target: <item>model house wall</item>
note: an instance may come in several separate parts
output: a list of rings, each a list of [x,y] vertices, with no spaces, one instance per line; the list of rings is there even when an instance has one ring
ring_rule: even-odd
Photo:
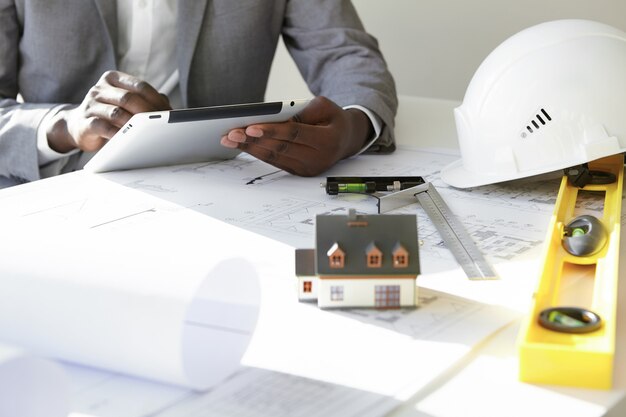
[[[393,279],[382,277],[378,279],[370,277],[342,279],[328,279],[320,278],[317,290],[318,307],[323,308],[356,307],[391,308],[412,307],[416,305],[417,296],[416,277],[409,277],[402,279]]]

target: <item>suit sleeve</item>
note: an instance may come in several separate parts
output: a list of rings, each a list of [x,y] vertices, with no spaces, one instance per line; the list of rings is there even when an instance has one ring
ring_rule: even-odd
[[[16,8],[13,0],[0,0],[0,177],[12,178],[14,183],[39,179],[39,173],[37,149],[37,129],[42,119],[51,109],[53,105],[43,104],[25,104],[18,102],[17,97],[19,89],[18,77],[20,29]]]
[[[289,0],[287,4],[283,32],[283,38],[286,46],[313,94],[326,96],[342,107],[353,105],[360,105],[374,112],[382,120],[383,128],[380,136],[367,152],[392,152],[395,148],[393,129],[398,104],[395,84],[380,50],[376,39],[366,32],[351,2],[346,0]]]

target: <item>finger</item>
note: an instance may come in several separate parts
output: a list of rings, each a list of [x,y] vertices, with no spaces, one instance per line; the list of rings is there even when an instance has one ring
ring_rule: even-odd
[[[132,116],[132,114],[121,107],[116,105],[99,102],[96,102],[90,106],[86,111],[86,117],[95,117],[106,121],[115,127],[120,128],[128,122]]]
[[[132,75],[117,71],[113,71],[105,76],[105,80],[111,85],[140,95],[147,101],[156,106],[162,106],[166,101],[165,97],[147,82]]]
[[[110,86],[94,88],[90,92],[90,96],[94,101],[119,107],[131,114],[136,114],[142,112],[153,111],[158,110],[141,95],[124,89]]]
[[[115,135],[119,129],[102,119],[95,117],[83,119],[83,122],[78,127],[78,131],[72,132],[77,147],[84,151],[96,151],[103,147],[109,139]]]
[[[263,147],[253,143],[241,143],[237,145],[239,149],[251,155],[260,160],[270,164],[276,167],[292,174],[304,176],[310,176],[317,175],[317,173],[311,170],[309,166],[297,158],[293,158],[285,154],[278,153],[268,148]]]
[[[239,144],[246,143],[254,143],[259,141],[259,138],[253,137],[246,135],[246,130],[239,128],[230,130],[227,134],[222,136],[221,141],[222,145],[226,146],[230,148],[237,148]]]
[[[322,126],[316,126],[294,122],[257,125],[253,125],[246,128],[245,133],[247,138],[244,142],[253,142],[259,145],[273,148],[277,146],[273,141],[279,141],[296,145],[298,147],[282,147],[284,153],[288,149],[296,149],[301,150],[301,146],[314,150],[319,150],[323,143],[318,140],[325,136],[326,127]]]
[[[134,76],[118,71],[109,71],[104,74],[98,84],[101,85],[109,85],[131,93],[131,97],[138,95],[146,102],[150,104],[150,110],[163,110],[170,109],[169,100],[148,83]]]
[[[240,144],[245,144],[248,148],[252,148],[262,150],[266,152],[274,154],[273,158],[278,159],[283,155],[289,158],[302,158],[308,156],[313,157],[315,150],[312,149],[305,145],[295,144],[288,141],[269,138],[251,138]]]
[[[235,142],[242,143],[246,142],[247,138],[247,136],[245,132],[245,129],[237,128],[238,129],[233,129],[228,132],[226,136],[231,141]]]
[[[107,121],[103,119],[95,117],[91,117],[85,120],[87,121],[86,126],[87,131],[90,136],[97,136],[108,140],[114,136],[120,129]]]
[[[237,148],[244,144],[249,145],[255,145],[255,147],[262,148],[277,155],[285,154],[290,157],[295,158],[299,158],[306,153],[313,155],[316,148],[307,144],[294,143],[293,141],[279,139],[272,137],[253,137],[249,136],[241,129],[233,129],[221,138],[220,143],[229,148]],[[271,158],[269,156],[265,158]]]
[[[329,160],[326,155],[320,155],[319,151],[311,147],[281,140],[267,139],[258,139],[253,142],[238,143],[237,148],[250,154],[262,160],[294,174],[305,176],[311,176],[320,174],[329,167]]]
[[[220,140],[220,144],[228,148],[233,149],[234,149],[238,148],[241,143],[242,142],[238,142],[230,140],[229,140],[227,135],[223,135]]]

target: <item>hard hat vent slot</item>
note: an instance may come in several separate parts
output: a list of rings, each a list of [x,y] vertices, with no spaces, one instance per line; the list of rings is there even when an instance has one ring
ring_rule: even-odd
[[[539,129],[540,127],[545,125],[552,120],[551,116],[547,112],[546,110],[542,108],[539,113],[535,114],[535,119],[531,120],[530,124],[525,127],[529,133],[533,133],[534,131]]]

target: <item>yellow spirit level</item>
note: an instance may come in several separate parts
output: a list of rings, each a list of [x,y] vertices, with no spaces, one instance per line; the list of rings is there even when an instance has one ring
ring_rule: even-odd
[[[620,226],[624,163],[623,154],[619,154],[588,163],[590,171],[614,177],[615,181],[605,184],[589,184],[579,188],[571,184],[567,176],[563,177],[544,246],[543,268],[530,313],[523,324],[518,338],[519,358],[519,379],[525,382],[550,384],[601,389],[610,389],[612,385],[613,365],[615,345]],[[579,191],[604,192],[604,205],[602,218],[592,221],[585,219],[574,227],[569,227],[575,217],[574,212]],[[583,276],[592,292],[588,305],[573,306],[564,303],[569,279],[568,275]],[[575,254],[564,240],[577,239],[593,230],[604,229],[604,238],[600,237],[597,249]]]

